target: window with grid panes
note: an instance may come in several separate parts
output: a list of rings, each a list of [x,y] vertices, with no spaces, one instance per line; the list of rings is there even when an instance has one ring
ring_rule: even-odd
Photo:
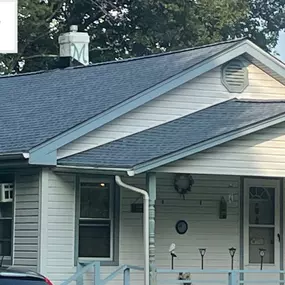
[[[79,185],[79,198],[80,202],[79,209],[78,238],[78,258],[93,258],[103,260],[113,260],[114,252],[114,213],[115,209],[114,196],[114,181],[110,179],[95,180],[81,178]]]

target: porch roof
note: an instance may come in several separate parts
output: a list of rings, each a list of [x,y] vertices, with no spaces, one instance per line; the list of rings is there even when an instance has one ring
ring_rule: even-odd
[[[109,143],[74,155],[58,160],[58,164],[62,165],[83,166],[132,169],[148,164],[149,168],[143,170],[149,170],[154,168],[206,149],[230,140],[256,131],[281,122],[285,121],[285,101],[268,101],[244,100],[232,99],[164,124]]]

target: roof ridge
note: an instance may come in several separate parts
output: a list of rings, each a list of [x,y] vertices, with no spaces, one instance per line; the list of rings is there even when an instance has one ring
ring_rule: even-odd
[[[85,65],[76,66],[63,68],[58,68],[46,70],[42,70],[24,73],[21,73],[5,75],[0,76],[0,79],[7,78],[11,78],[21,76],[25,76],[34,75],[51,72],[60,71],[65,71],[83,68],[88,68],[107,65],[112,64],[123,63],[133,61],[164,56],[196,50],[214,46],[227,44],[229,43],[240,42],[247,39],[246,37],[241,37],[243,38],[238,38],[225,41],[215,42],[217,43],[208,44],[200,46],[185,48],[183,49],[157,53],[149,55],[142,56],[129,58],[126,58],[118,60],[113,60],[102,62],[90,64],[85,66]]]
[[[66,69],[75,69],[87,67],[98,66],[107,64],[120,63],[145,59],[155,57],[166,56],[166,55],[179,53],[186,52],[198,49],[201,49],[218,45],[221,45],[235,42],[239,42],[247,39],[246,37],[242,37],[242,38],[233,39],[225,41],[216,42],[211,44],[207,44],[199,46],[192,47],[181,49],[171,51],[163,52],[147,55],[129,58],[125,58],[120,60],[114,60],[103,62],[96,63],[87,65],[88,66],[79,66],[69,67]]]

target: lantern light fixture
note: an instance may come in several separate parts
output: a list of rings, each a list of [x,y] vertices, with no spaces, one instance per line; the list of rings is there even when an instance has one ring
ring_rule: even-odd
[[[259,254],[261,259],[260,264],[260,270],[264,269],[263,268],[263,263],[266,250],[267,249],[261,248],[259,250]]]
[[[234,257],[236,252],[236,248],[232,247],[228,249],[230,250],[229,251],[231,258],[231,270],[233,270],[234,264]]]
[[[203,271],[204,267],[204,257],[206,253],[206,248],[199,248],[199,250],[201,257],[201,268]]]

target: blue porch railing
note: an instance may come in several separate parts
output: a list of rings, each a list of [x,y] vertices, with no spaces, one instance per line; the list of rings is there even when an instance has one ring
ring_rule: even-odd
[[[69,285],[73,282],[75,281],[77,285],[84,285],[84,275],[88,272],[92,271],[94,272],[92,285],[103,285],[107,284],[118,276],[118,275],[123,274],[123,284],[129,285],[130,283],[130,277],[131,271],[141,271],[145,270],[141,267],[128,265],[123,265],[119,267],[115,271],[105,278],[101,280],[101,275],[100,273],[101,269],[100,262],[96,261],[93,262],[88,264],[88,265],[81,267],[78,271],[65,281],[59,285]]]
[[[268,284],[281,285],[285,284],[284,277],[285,271],[275,270],[212,270],[178,269],[173,270],[165,269],[157,269],[157,276],[169,274],[173,277],[168,276],[167,279],[158,278],[157,283],[158,285],[167,284],[192,284],[190,285],[199,284],[224,284],[228,285],[253,284]],[[185,273],[189,272],[191,274],[191,278],[188,280],[177,280],[180,272]],[[196,275],[205,277],[197,279],[194,277],[198,276]],[[210,275],[210,278],[204,278]]]
[[[206,284],[215,284],[220,285],[224,284],[229,285],[241,285],[262,284],[285,285],[284,274],[285,276],[285,271],[273,270],[209,270],[177,269],[173,270],[167,269],[161,269],[157,268],[157,285],[168,284],[189,284],[193,285]],[[67,280],[60,284],[63,285],[69,285],[75,281],[77,285],[84,285],[84,275],[92,270],[94,272],[92,285],[106,285],[111,281],[121,274],[123,275],[123,281],[116,284],[121,285],[137,285],[135,284],[131,284],[131,271],[143,271],[142,267],[126,265],[121,266],[108,276],[102,280],[100,273],[101,269],[100,262],[93,262],[81,268]],[[187,272],[191,273],[191,278],[188,280],[178,280],[179,273],[187,273]],[[249,279],[247,275],[251,275]],[[210,279],[206,277],[210,275]]]

